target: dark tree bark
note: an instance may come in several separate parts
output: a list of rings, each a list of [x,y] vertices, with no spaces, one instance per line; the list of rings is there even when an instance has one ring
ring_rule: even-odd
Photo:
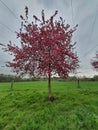
[[[54,101],[54,97],[52,96],[51,89],[51,72],[49,72],[48,79],[48,100],[50,101]],[[50,70],[50,66],[49,64],[49,68]]]
[[[51,74],[49,72],[48,83],[48,98],[50,99],[52,95],[51,94]]]

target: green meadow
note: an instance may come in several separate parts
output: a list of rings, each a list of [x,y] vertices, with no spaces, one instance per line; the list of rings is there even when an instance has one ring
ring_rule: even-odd
[[[54,102],[47,101],[46,96],[47,98],[47,81],[34,81],[32,82],[18,82],[14,83],[14,86],[12,91],[10,88],[11,83],[0,83],[0,130],[98,130],[98,82],[80,82],[80,88],[77,88],[77,83],[75,82],[54,81],[52,81],[52,94],[55,98]]]

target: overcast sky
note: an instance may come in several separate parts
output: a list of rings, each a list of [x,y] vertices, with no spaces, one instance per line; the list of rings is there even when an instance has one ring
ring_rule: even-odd
[[[2,43],[6,44],[11,40],[13,43],[18,44],[19,44],[17,38],[16,40],[16,36],[15,31],[18,31],[20,27],[20,15],[24,15],[24,10],[25,6],[28,6],[29,10],[29,16],[30,20],[32,20],[34,15],[41,17],[41,10],[44,9],[45,11],[46,17],[48,18],[56,11],[54,10],[58,10],[58,16],[57,18],[61,16],[62,17],[66,20],[65,21],[66,25],[67,23],[71,25],[71,27],[74,27],[77,23],[78,25],[78,27],[76,32],[75,32],[72,40],[77,42],[76,46],[76,50],[79,57],[80,63],[80,68],[78,71],[78,72],[82,72],[77,75],[92,76],[98,73],[98,72],[95,71],[90,64],[91,60],[95,55],[96,51],[98,51],[98,0],[0,0],[0,43]],[[0,48],[0,75],[1,73],[6,74],[10,74],[12,73],[10,69],[5,67],[4,66],[6,61],[11,60],[11,59],[10,55],[7,54],[2,51],[1,46]]]

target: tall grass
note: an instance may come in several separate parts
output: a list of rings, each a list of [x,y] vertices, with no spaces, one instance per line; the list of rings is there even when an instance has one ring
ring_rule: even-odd
[[[10,83],[0,83],[0,130],[98,130],[98,82],[81,82],[80,84],[81,88],[77,89],[77,83],[75,82],[57,82],[53,81],[52,84],[52,93],[55,98],[54,102],[50,102],[46,100],[47,94],[47,82],[45,81],[40,81],[36,82],[24,82],[14,83],[14,87],[13,90],[10,90]]]

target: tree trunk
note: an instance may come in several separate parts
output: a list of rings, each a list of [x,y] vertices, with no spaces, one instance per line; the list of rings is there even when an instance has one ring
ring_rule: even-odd
[[[48,83],[48,98],[52,97],[51,96],[51,76],[49,72]]]
[[[48,82],[48,99],[49,101],[53,101],[54,99],[54,98],[51,93],[51,73],[49,73]]]
[[[53,101],[54,99],[54,98],[51,94],[51,62],[50,60],[49,64],[48,68],[49,66],[48,70],[49,68],[48,77],[48,100]],[[48,50],[49,52],[49,57],[51,57],[50,53],[51,47],[50,45],[48,49],[50,50]]]

